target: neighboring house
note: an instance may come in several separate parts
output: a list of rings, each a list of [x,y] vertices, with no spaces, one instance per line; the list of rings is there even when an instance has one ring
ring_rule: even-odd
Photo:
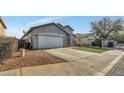
[[[88,34],[79,34],[83,38],[80,38],[80,39],[75,39],[76,42],[76,45],[84,45],[85,46],[86,45],[86,46],[92,46],[93,42],[95,42],[95,38],[92,36],[92,34],[89,33]],[[77,34],[78,35],[78,34]]]
[[[7,28],[4,22],[1,17],[0,15],[0,36],[5,36],[5,29]]]
[[[75,41],[76,45],[82,45],[83,42],[81,41],[83,40],[88,37],[84,34],[78,33],[76,34],[75,35]]]
[[[84,43],[81,44],[89,46],[93,46],[93,42],[95,42],[95,39],[92,34],[86,34],[89,36],[85,39],[81,41]]]
[[[26,41],[29,44],[27,45],[32,47],[32,49],[41,49],[54,48],[58,48],[70,46],[73,46],[75,42],[74,41],[74,37],[73,33],[74,29],[73,30],[70,26],[66,25],[68,26],[64,26],[60,24],[52,23],[47,23],[49,24],[38,25],[40,26],[31,27],[24,35],[21,39]]]

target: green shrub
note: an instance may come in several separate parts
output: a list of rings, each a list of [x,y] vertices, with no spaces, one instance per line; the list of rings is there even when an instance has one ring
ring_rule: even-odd
[[[114,38],[114,40],[115,40],[121,43],[124,43],[124,34],[116,34]]]
[[[14,39],[11,37],[0,37],[0,62],[6,59],[11,58],[12,54],[13,54],[14,46]]]

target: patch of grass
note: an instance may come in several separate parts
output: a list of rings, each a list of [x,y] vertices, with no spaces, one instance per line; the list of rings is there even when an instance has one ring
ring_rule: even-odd
[[[104,49],[92,48],[84,47],[80,46],[80,47],[73,48],[75,49],[85,51],[96,53],[102,53],[107,51],[109,51]]]

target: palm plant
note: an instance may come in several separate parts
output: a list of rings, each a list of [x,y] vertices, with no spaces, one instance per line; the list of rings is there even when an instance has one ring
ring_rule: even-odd
[[[89,36],[81,34],[77,33],[79,34],[76,34],[76,38],[79,42],[79,45],[81,45],[81,41]]]

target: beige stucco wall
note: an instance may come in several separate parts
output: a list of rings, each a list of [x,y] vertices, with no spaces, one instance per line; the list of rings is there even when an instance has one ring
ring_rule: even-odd
[[[4,36],[5,34],[5,30],[1,22],[0,23],[0,36]]]
[[[82,40],[82,45],[92,46],[92,43],[96,41],[93,39],[84,39],[86,40]]]

